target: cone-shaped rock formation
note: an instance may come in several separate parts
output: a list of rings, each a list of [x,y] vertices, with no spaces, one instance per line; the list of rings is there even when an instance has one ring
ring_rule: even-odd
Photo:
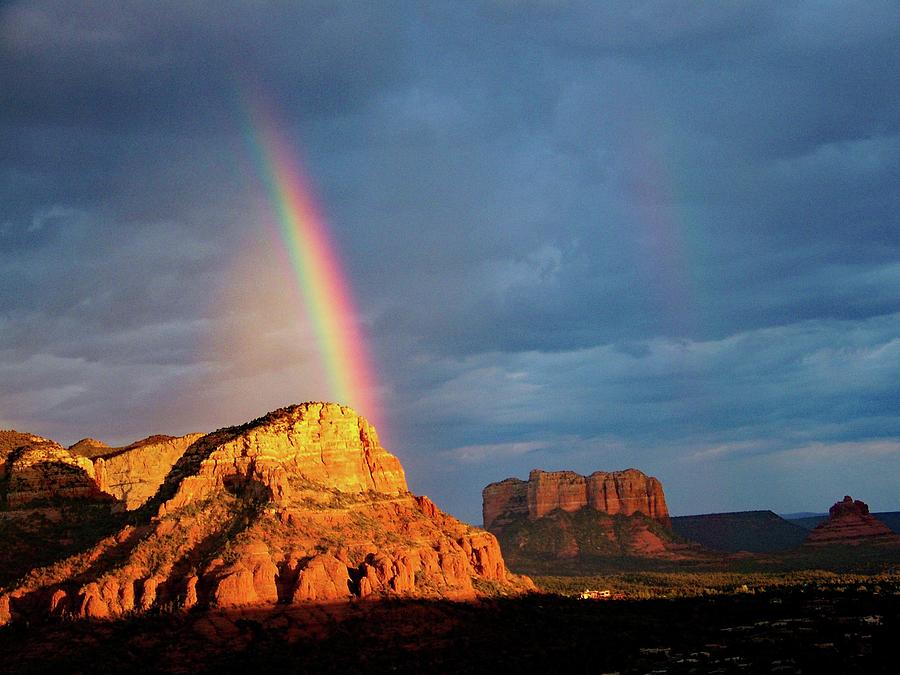
[[[810,532],[805,543],[811,545],[879,543],[888,541],[900,543],[900,536],[893,534],[889,527],[870,514],[868,505],[860,500],[854,501],[852,497],[846,495],[842,501],[837,502],[829,509],[829,517]]]

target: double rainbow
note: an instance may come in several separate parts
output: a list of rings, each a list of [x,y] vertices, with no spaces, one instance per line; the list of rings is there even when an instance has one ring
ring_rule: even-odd
[[[272,114],[253,105],[247,135],[258,168],[258,172],[274,211],[275,238],[278,245],[284,252],[289,263],[292,282],[298,286],[305,305],[305,313],[312,324],[330,390],[325,398],[352,407],[376,426],[380,423],[375,381],[365,339],[358,323],[359,315],[352,297],[349,280],[330,237],[327,222],[317,205],[310,183],[299,161],[297,149],[281,131]]]

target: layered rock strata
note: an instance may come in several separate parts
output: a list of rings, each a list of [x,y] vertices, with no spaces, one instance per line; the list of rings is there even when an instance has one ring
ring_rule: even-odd
[[[35,435],[9,431],[0,431],[0,491],[5,509],[20,509],[57,503],[61,500],[95,500],[118,503],[118,508],[135,509],[155,494],[174,465],[194,442],[202,438],[204,434],[192,434],[182,437],[154,436],[121,448],[112,448],[98,440],[86,438],[65,449],[55,442]]]
[[[121,501],[127,510],[132,510],[142,505],[155,494],[172,468],[194,442],[198,441],[204,435],[198,433],[180,437],[160,436],[153,436],[123,448],[117,449],[105,449],[95,448],[92,453],[96,479],[99,489]]]
[[[309,403],[277,411],[243,426],[221,430],[208,435],[191,446],[174,467],[167,482],[175,491],[162,511],[176,509],[201,498],[215,488],[244,489],[250,487],[261,490],[271,499],[283,502],[290,500],[292,493],[305,481],[346,493],[372,492],[396,495],[407,491],[405,475],[399,460],[381,446],[375,429],[363,418],[350,409],[333,403]]]
[[[845,496],[842,501],[837,502],[829,509],[829,517],[810,532],[805,542],[808,545],[850,544],[855,545],[864,543],[895,542],[900,543],[900,536],[894,534],[889,527],[870,514],[868,505],[860,500],[854,500],[849,496]]]
[[[0,623],[47,613],[104,619],[161,608],[220,608],[306,602],[340,602],[371,597],[400,596],[466,599],[485,593],[516,594],[534,588],[529,579],[508,572],[495,537],[441,512],[428,498],[409,494],[401,462],[382,447],[374,428],[350,409],[333,404],[310,403],[280,410],[245,425],[221,430],[192,442],[171,469],[155,496],[130,516],[130,523],[85,552],[31,574],[20,584],[0,591]]]
[[[55,442],[32,435],[22,435],[25,444],[7,451],[0,467],[0,499],[4,508],[13,509],[63,499],[73,499],[97,501],[114,501],[109,495],[104,494],[97,484],[93,463],[87,459],[73,454]]]
[[[641,513],[669,526],[669,516],[661,483],[656,478],[648,476],[636,469],[612,472],[595,472],[586,477],[570,471],[548,472],[536,469],[531,472],[527,481],[511,478],[486,486],[483,491],[483,520],[485,528],[495,532],[503,529],[504,525],[524,515],[533,521],[559,509],[568,512],[574,512],[586,507],[611,515],[630,515]]]

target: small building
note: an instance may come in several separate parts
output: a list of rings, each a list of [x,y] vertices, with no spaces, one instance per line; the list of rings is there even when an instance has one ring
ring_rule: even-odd
[[[612,594],[610,590],[606,589],[598,590],[586,589],[580,594],[579,599],[586,600],[609,599]]]

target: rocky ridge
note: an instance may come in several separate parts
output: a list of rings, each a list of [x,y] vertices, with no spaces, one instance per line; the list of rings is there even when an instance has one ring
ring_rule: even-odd
[[[586,477],[571,471],[548,472],[536,469],[530,472],[528,481],[511,478],[486,486],[483,491],[483,520],[485,528],[493,531],[502,529],[506,521],[524,515],[533,520],[540,518],[557,509],[574,512],[586,507],[611,515],[630,515],[641,513],[669,526],[669,516],[661,483],[656,478],[648,476],[637,469],[611,472],[597,471]]]
[[[164,439],[153,444],[170,444],[171,453],[188,444],[150,500],[127,515],[119,529],[82,552],[31,572],[16,583],[0,590],[0,623],[42,614],[70,615],[103,619],[160,609],[203,607],[215,608],[312,602],[336,602],[383,596],[473,598],[481,594],[513,594],[534,588],[529,579],[508,573],[495,537],[444,514],[427,498],[409,494],[401,462],[382,447],[374,428],[350,409],[329,403],[309,403],[279,410],[247,424],[221,430],[196,439]],[[109,475],[128,476],[127,463],[110,473],[111,456],[97,458],[101,483],[112,489]]]
[[[67,448],[68,451],[77,456],[81,456],[90,459],[115,451],[115,448],[111,448],[106,444],[98,439],[88,438],[84,438]]]
[[[157,491],[174,465],[194,443],[202,438],[203,434],[196,433],[180,437],[160,436],[153,436],[123,448],[107,449],[103,453],[93,452],[95,473],[99,489],[111,495],[120,501],[127,510],[133,510],[147,502]]]
[[[50,500],[73,499],[96,501],[113,501],[98,487],[93,463],[88,459],[74,455],[55,442],[29,434],[19,434],[17,447],[7,447],[0,465],[0,505],[4,508],[17,508]]]
[[[817,546],[835,544],[844,544],[857,545],[865,543],[900,543],[900,537],[892,532],[889,527],[870,514],[868,505],[860,500],[855,500],[850,496],[846,496],[840,501],[835,503],[829,510],[829,517],[810,532],[805,542],[806,545]]]
[[[74,500],[82,503],[86,500],[115,503],[118,509],[132,510],[140,506],[156,493],[170,470],[192,443],[200,439],[204,434],[191,434],[183,437],[153,436],[121,448],[110,447],[96,439],[86,438],[66,448],[53,441],[31,434],[0,430],[0,504],[6,509],[20,509],[41,506],[49,507],[58,506],[61,500]]]

